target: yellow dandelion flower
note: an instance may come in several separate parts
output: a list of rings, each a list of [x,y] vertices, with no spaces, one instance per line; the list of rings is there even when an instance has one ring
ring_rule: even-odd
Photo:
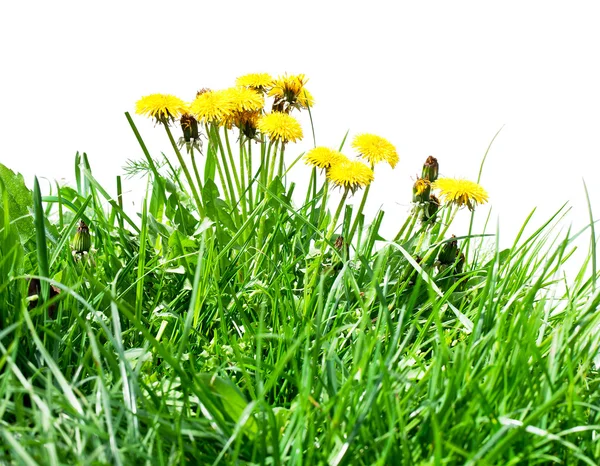
[[[247,74],[236,79],[236,86],[242,86],[247,87],[255,90],[263,92],[271,88],[274,81],[272,77],[267,73],[254,73],[250,74]]]
[[[308,80],[303,73],[298,75],[284,75],[275,80],[271,89],[267,95],[274,97],[273,107],[274,111],[284,111],[288,112],[293,108],[306,108],[314,106],[314,99],[311,93],[306,90],[305,85]]]
[[[474,182],[462,179],[446,178],[439,178],[433,183],[433,187],[438,190],[440,195],[446,203],[450,203],[459,206],[466,206],[472,211],[477,204],[485,204],[488,200],[488,194],[482,186]]]
[[[323,168],[327,169],[333,165],[339,163],[343,161],[348,160],[343,154],[339,152],[326,147],[317,147],[311,150],[306,154],[304,158],[306,163],[315,167],[319,168]]]
[[[352,161],[347,159],[331,166],[327,172],[328,177],[336,186],[351,190],[353,192],[359,188],[368,186],[374,179],[373,171],[365,164],[359,161]]]
[[[223,91],[225,97],[228,101],[232,111],[238,112],[247,111],[254,111],[261,110],[264,105],[264,99],[263,95],[249,88],[243,87],[233,87],[235,88],[230,88]]]
[[[278,140],[285,143],[289,141],[294,142],[303,138],[303,134],[302,129],[299,123],[296,119],[285,113],[277,112],[272,112],[272,113],[264,115],[258,120],[258,129],[272,140]]]
[[[202,91],[204,92],[199,92],[195,100],[190,104],[190,112],[200,121],[207,123],[213,123],[222,124],[225,119],[232,113],[232,105],[225,91]]]
[[[365,158],[369,161],[372,166],[382,161],[388,162],[393,169],[398,162],[399,158],[395,148],[391,143],[382,137],[367,133],[365,134],[361,134],[355,137],[351,145]]]
[[[174,120],[178,118],[182,115],[188,112],[188,107],[180,98],[167,94],[153,94],[143,97],[136,102],[136,114],[145,115],[149,117],[154,118],[159,122],[166,123],[170,120]]]
[[[261,110],[257,111],[253,111],[235,112],[225,120],[225,126],[229,128],[236,126],[240,131],[240,133],[250,139],[255,139],[257,134],[257,129],[258,121],[261,115]]]
[[[422,178],[418,178],[413,186],[413,202],[421,203],[422,202],[428,202],[430,199],[431,184],[429,180]]]

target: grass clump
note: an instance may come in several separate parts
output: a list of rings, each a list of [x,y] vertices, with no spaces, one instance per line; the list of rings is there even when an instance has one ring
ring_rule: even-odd
[[[128,172],[148,177],[148,188],[138,217],[131,218],[124,210],[121,177],[117,177],[116,198],[97,182],[85,154],[75,156],[76,187],[57,186],[44,196],[36,179],[31,193],[18,175],[0,165],[0,462],[24,464],[533,464],[596,464],[600,458],[600,406],[597,358],[600,341],[594,223],[590,218],[592,249],[571,282],[560,275],[580,233],[557,233],[564,209],[529,233],[530,215],[510,249],[499,250],[496,234],[472,233],[459,237],[448,234],[456,215],[472,215],[489,196],[477,182],[439,178],[438,160],[429,156],[413,189],[413,210],[399,225],[395,239],[387,241],[379,234],[384,215],[381,210],[367,227],[363,212],[379,161],[395,167],[399,158],[392,143],[373,134],[361,134],[351,142],[359,158],[343,155],[344,147],[312,149],[303,159],[313,167],[305,195],[294,195],[293,167],[304,155],[289,159],[290,144],[304,136],[295,114],[309,112],[314,102],[302,74],[275,78],[262,74],[240,77],[237,87],[219,91],[201,90],[191,104],[173,96],[157,94],[141,98],[136,110],[155,119],[172,145],[174,157],[152,158],[130,114],[125,114],[145,157],[128,163]],[[340,188],[340,201],[332,203],[331,190]],[[179,126],[183,132],[179,141],[172,133]],[[349,201],[360,197],[357,210]]]

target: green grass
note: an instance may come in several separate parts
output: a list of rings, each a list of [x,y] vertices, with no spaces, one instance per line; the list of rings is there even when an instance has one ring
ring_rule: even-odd
[[[327,235],[337,206],[327,206],[322,176],[314,170],[306,195],[298,205],[291,182],[260,170],[280,155],[276,148],[254,145],[254,173],[238,166],[236,185],[221,184],[215,173],[232,168],[231,148],[218,145],[216,131],[203,149],[202,169],[183,172],[169,159],[153,160],[131,118],[127,116],[146,156],[129,167],[148,176],[148,189],[138,218],[124,213],[122,197],[112,198],[93,176],[86,155],[76,157],[76,189],[63,186],[42,197],[37,180],[30,194],[20,178],[1,166],[0,187],[0,464],[279,464],[306,465],[471,464],[597,464],[600,459],[600,375],[595,361],[600,347],[600,303],[593,218],[590,207],[590,227],[580,232],[558,233],[564,210],[538,226],[529,216],[511,248],[498,250],[496,233],[482,232],[458,238],[458,248],[469,253],[461,271],[455,263],[444,270],[436,261],[441,250],[452,243],[446,232],[456,211],[443,207],[434,226],[421,225],[414,212],[394,241],[385,241],[378,233],[385,216],[380,211],[370,225],[347,204],[339,212],[340,248]],[[590,252],[569,283],[561,274],[580,235],[590,237]],[[73,254],[70,245],[79,218],[90,224],[94,248],[84,256]],[[252,143],[238,145],[246,168]],[[40,282],[37,294],[29,289],[31,276]]]

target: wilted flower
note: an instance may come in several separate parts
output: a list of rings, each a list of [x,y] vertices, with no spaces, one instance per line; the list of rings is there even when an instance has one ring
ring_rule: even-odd
[[[437,181],[439,169],[439,165],[437,159],[432,156],[429,156],[423,166],[422,178],[426,179],[431,182]]]
[[[180,120],[181,128],[182,128],[184,141],[187,143],[198,140],[199,138],[198,122],[192,115],[185,113],[187,114],[182,115]]]

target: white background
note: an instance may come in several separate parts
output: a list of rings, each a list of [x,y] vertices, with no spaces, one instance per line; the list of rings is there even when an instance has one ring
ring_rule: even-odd
[[[534,223],[538,225],[567,200],[573,208],[568,221],[581,228],[588,221],[582,179],[586,180],[595,211],[600,211],[600,191],[597,171],[600,154],[600,17],[597,2],[429,2],[332,2],[318,1],[109,2],[2,2],[0,13],[1,70],[0,75],[0,162],[23,174],[30,186],[33,176],[72,180],[75,151],[87,151],[95,175],[114,192],[114,179],[127,159],[143,156],[124,116],[141,96],[153,93],[171,93],[190,101],[200,87],[225,88],[233,84],[236,77],[250,72],[305,73],[310,79],[308,88],[317,100],[313,112],[318,144],[337,146],[348,129],[352,135],[369,131],[387,138],[397,147],[401,160],[395,171],[378,166],[369,204],[371,214],[381,206],[386,210],[385,231],[393,232],[409,210],[412,184],[428,154],[438,158],[443,175],[476,179],[481,159],[494,134],[503,127],[491,149],[480,181],[490,194],[493,228],[499,217],[502,244],[509,245],[529,210],[538,207]],[[162,130],[143,117],[133,117],[154,156],[171,153]],[[304,119],[305,141],[289,148],[290,158],[313,146],[307,123]],[[133,190],[127,200],[139,206],[140,192]],[[126,182],[126,189],[139,189],[140,183]],[[484,221],[488,206],[479,210],[479,219]],[[300,180],[308,172],[299,169],[295,178]]]

